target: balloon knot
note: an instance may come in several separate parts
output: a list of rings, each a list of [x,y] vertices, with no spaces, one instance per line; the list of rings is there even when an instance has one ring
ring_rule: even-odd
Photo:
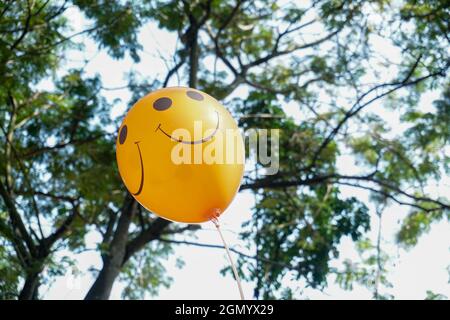
[[[221,213],[221,210],[216,208],[212,210],[212,218],[210,219],[214,224],[217,227],[215,228],[219,228],[219,221],[218,219]]]

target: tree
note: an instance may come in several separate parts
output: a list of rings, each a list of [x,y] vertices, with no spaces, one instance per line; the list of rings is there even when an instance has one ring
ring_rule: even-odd
[[[337,246],[343,235],[359,242],[370,227],[367,204],[355,198],[344,198],[340,192],[343,185],[370,191],[374,204],[394,202],[412,208],[398,239],[412,244],[431,223],[448,215],[448,200],[435,198],[424,190],[427,183],[448,171],[448,157],[439,150],[447,146],[449,135],[448,91],[443,93],[432,111],[421,111],[420,98],[423,93],[448,87],[448,9],[444,1],[317,1],[281,4],[271,0],[251,1],[108,1],[31,1],[16,2],[8,1],[0,4],[0,51],[2,86],[0,90],[2,141],[0,191],[0,235],[5,244],[0,252],[0,272],[6,272],[2,265],[14,266],[0,285],[3,297],[39,298],[38,287],[69,261],[55,261],[55,251],[65,247],[75,251],[85,248],[83,236],[94,228],[104,237],[98,249],[104,263],[86,299],[107,299],[117,277],[130,284],[123,295],[133,298],[142,297],[149,284],[152,292],[168,280],[155,281],[162,267],[157,260],[170,253],[173,235],[195,231],[196,226],[178,226],[144,211],[123,188],[114,165],[114,134],[106,128],[117,121],[109,117],[107,102],[101,96],[102,85],[99,78],[87,78],[81,70],[65,70],[62,76],[55,71],[63,70],[64,53],[78,45],[77,35],[86,34],[118,60],[127,55],[138,62],[142,46],[136,38],[140,28],[151,21],[162,29],[178,34],[180,44],[173,56],[167,58],[168,70],[165,79],[147,79],[140,83],[132,73],[128,86],[134,100],[149,91],[172,84],[174,75],[181,74],[181,83],[206,91],[224,102],[239,120],[242,128],[280,128],[280,171],[274,176],[263,176],[264,167],[260,164],[245,176],[241,189],[255,192],[254,219],[243,226],[242,239],[256,248],[256,256],[241,254],[239,265],[244,278],[256,281],[255,298],[289,297],[294,294],[280,284],[289,272],[314,287],[325,287],[331,259],[338,256]],[[65,12],[71,4],[82,11],[93,23],[86,30],[71,34]],[[343,174],[336,162],[344,151],[360,162],[361,173]],[[402,114],[400,121],[409,127],[394,136],[386,120],[394,110]],[[304,116],[300,124],[288,116],[284,107],[287,102],[294,103]],[[376,48],[377,39],[391,46],[400,58],[396,61]],[[139,265],[145,265],[143,277],[138,283],[131,272]],[[43,91],[38,85],[42,79],[51,79],[54,87]],[[246,89],[247,95],[234,95],[238,88]],[[374,106],[387,111],[380,114],[369,109]]]
[[[0,211],[0,233],[5,244],[2,248],[2,264],[8,274],[5,279],[9,297],[16,296],[20,299],[39,298],[38,290],[40,283],[51,280],[51,274],[60,272],[70,260],[55,261],[55,251],[62,248],[79,249],[83,244],[83,238],[91,219],[103,219],[97,216],[97,210],[112,211],[108,206],[118,196],[108,192],[120,183],[114,167],[110,165],[115,153],[111,143],[113,138],[104,130],[104,126],[110,123],[107,104],[99,94],[101,87],[99,78],[86,78],[81,70],[69,70],[62,75],[56,74],[64,60],[64,52],[78,44],[72,41],[77,34],[65,35],[69,25],[63,14],[69,6],[68,2],[28,1],[9,1],[1,3],[0,18],[1,38],[0,55],[2,76],[0,126],[2,133],[0,193],[2,200]],[[45,90],[38,87],[39,81],[50,78],[53,82],[51,88]],[[103,178],[103,183],[97,180],[99,173]],[[22,288],[16,288],[23,281]],[[13,272],[6,269],[18,270]]]

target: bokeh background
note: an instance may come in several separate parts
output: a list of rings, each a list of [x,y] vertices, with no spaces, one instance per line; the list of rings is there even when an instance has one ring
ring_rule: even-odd
[[[259,299],[446,299],[450,296],[449,151],[450,124],[449,53],[449,9],[447,1],[386,0],[368,1],[237,1],[200,0],[194,1],[2,0],[0,4],[0,299],[237,299],[238,292],[216,230],[212,224],[192,225],[168,224],[133,201],[120,180],[115,162],[115,135],[125,113],[139,97],[160,87],[179,85],[197,88],[217,97],[234,116],[243,130],[254,128],[280,129],[280,171],[275,175],[265,175],[264,166],[249,152],[242,188],[220,222],[243,279],[246,298]]]

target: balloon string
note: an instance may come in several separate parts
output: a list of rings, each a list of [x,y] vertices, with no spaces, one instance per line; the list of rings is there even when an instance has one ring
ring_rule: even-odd
[[[241,300],[245,300],[241,284],[241,281],[239,275],[232,258],[231,253],[223,235],[221,231],[219,222],[217,217],[215,217],[211,219],[211,220],[217,229],[222,241],[228,257],[232,270],[236,280],[240,295]]]

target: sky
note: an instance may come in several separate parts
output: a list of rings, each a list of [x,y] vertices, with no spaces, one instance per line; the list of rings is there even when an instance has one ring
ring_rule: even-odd
[[[392,205],[384,211],[382,218],[382,246],[393,258],[388,277],[394,287],[383,291],[393,294],[396,299],[425,299],[427,289],[450,297],[449,275],[447,268],[450,263],[450,225],[447,220],[434,224],[430,232],[421,237],[417,246],[410,250],[398,247],[395,243],[395,234],[408,209],[397,205]],[[147,299],[238,299],[239,295],[236,285],[231,275],[223,276],[220,272],[228,263],[224,250],[180,245],[175,245],[174,253],[165,264],[167,274],[173,278],[173,284],[168,288],[161,288],[157,296],[148,296]],[[85,59],[89,60],[86,69],[87,75],[100,74],[105,88],[119,88],[126,85],[124,75],[131,70],[137,70],[141,75],[165,77],[166,67],[160,56],[171,57],[176,46],[176,36],[160,30],[153,24],[148,24],[140,33],[139,40],[145,46],[140,64],[134,64],[128,57],[122,60],[113,60],[103,50],[99,50],[93,41],[85,37],[78,38],[87,46],[82,52],[70,52],[65,68],[82,65]],[[101,259],[97,251],[89,250],[80,254],[71,256],[77,260],[76,270],[70,270],[63,276],[58,277],[52,285],[41,290],[45,299],[82,299],[94,281],[87,270],[101,267]],[[250,219],[254,200],[252,193],[247,191],[238,194],[228,209],[221,217],[221,223],[224,234],[230,246],[244,252],[251,254],[238,237],[242,222]],[[329,286],[323,291],[302,287],[302,283],[287,278],[285,285],[295,287],[300,286],[298,293],[299,299],[371,299],[372,293],[362,286],[357,285],[350,291],[343,290],[330,279]],[[101,93],[110,101],[117,100],[111,111],[113,118],[124,114],[131,96],[125,88],[119,90],[105,90]],[[220,238],[212,223],[205,223],[196,234],[198,243],[220,244]],[[341,257],[332,264],[337,267],[346,259],[358,259],[353,242],[348,238],[343,238],[339,246]],[[70,9],[66,14],[70,19],[76,32],[89,24],[76,9]],[[343,172],[356,172],[358,168],[354,161],[344,155],[338,161],[338,167]],[[439,186],[430,187],[430,191],[434,196],[450,194],[450,180],[447,176]],[[347,197],[354,196],[368,203],[368,192],[344,186],[343,195]],[[371,240],[375,239],[379,221],[371,206],[372,230],[369,234]],[[123,284],[116,280],[110,299],[120,299]],[[96,232],[89,232],[86,241],[92,249],[101,237]],[[289,115],[300,120],[302,115],[295,106],[287,104],[286,111]],[[253,283],[243,282],[244,295],[251,299],[253,291]],[[434,92],[424,96],[422,103],[428,106],[435,96]],[[176,258],[181,258],[185,264],[181,269],[176,266]],[[178,85],[177,81],[172,81],[171,85]],[[392,117],[394,125],[397,118]]]

